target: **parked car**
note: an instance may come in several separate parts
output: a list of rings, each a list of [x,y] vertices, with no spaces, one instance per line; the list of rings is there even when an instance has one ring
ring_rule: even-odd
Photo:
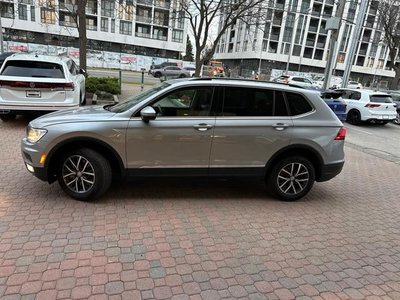
[[[57,180],[65,192],[75,199],[88,200],[101,196],[110,187],[113,174],[128,176],[247,176],[263,178],[276,198],[287,200],[296,200],[306,195],[314,183],[331,179],[341,172],[344,162],[344,141],[346,132],[343,125],[316,92],[280,84],[241,80],[228,80],[221,78],[195,78],[187,80],[170,80],[125,101],[114,105],[99,106],[56,112],[37,118],[29,123],[26,136],[22,141],[22,157],[29,172],[41,179],[51,183]]]
[[[340,92],[334,91],[323,91],[325,92],[321,92],[321,97],[327,104],[341,121],[345,121],[347,116],[346,109],[347,109],[347,105],[345,101],[341,98],[342,94]]]
[[[151,74],[155,77],[157,78],[164,77],[164,76],[168,78],[180,78],[191,77],[190,74],[190,72],[179,67],[174,66],[171,66],[167,67],[156,69],[151,70]]]
[[[384,92],[388,93],[391,96],[393,101],[396,105],[397,115],[395,121],[394,119],[394,123],[400,125],[400,91],[393,91],[389,90]]]
[[[293,76],[283,75],[279,77],[273,80],[273,81],[287,84],[295,84],[301,86],[313,86],[313,82],[310,80],[306,78],[298,76]]]
[[[47,112],[70,108],[76,108],[85,103],[85,77],[82,70],[80,70],[72,59],[67,57],[50,56],[26,54],[14,54],[6,59],[0,71],[0,116],[1,120],[6,121],[13,119],[19,114],[23,114],[31,112]]]
[[[342,92],[342,99],[347,103],[347,116],[346,121],[355,125],[365,122],[372,122],[377,124],[384,125],[396,119],[397,112],[396,111],[396,105],[393,103],[392,98],[388,93],[379,92],[367,90],[351,89],[338,89],[337,91]]]
[[[157,69],[161,69],[165,67],[171,66],[175,66],[178,67],[178,63],[174,62],[163,62],[163,63],[155,65],[155,64],[150,66],[150,68],[148,72],[149,76],[150,75],[152,70]]]
[[[195,67],[187,66],[188,67],[184,67],[183,69],[189,72],[189,76],[192,77],[194,77],[195,71],[196,70]]]
[[[352,89],[362,89],[363,87],[364,86],[360,83],[355,81],[349,81],[347,87],[347,88]]]
[[[327,87],[327,88],[332,89],[340,88],[340,87],[342,83],[342,78],[336,76],[332,76],[330,82],[330,83]],[[313,86],[320,87],[318,88],[323,88],[324,80],[325,80],[324,77],[316,77],[313,82]]]

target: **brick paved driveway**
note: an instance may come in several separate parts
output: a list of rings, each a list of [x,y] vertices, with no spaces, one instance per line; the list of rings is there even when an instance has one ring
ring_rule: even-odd
[[[400,210],[399,183],[400,165],[346,147],[347,163],[341,176],[327,183],[317,184],[307,197],[296,203],[280,202],[265,196],[265,191],[261,184],[237,181],[140,181],[116,184],[102,200],[96,203],[77,202],[65,196],[57,184],[51,186],[36,179],[26,171],[20,158],[19,141],[24,134],[25,119],[10,123],[0,123],[1,158],[0,183],[0,298],[5,299],[216,299],[336,299],[400,299]]]

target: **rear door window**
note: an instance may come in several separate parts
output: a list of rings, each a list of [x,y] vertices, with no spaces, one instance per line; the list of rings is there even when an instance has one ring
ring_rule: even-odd
[[[64,78],[63,67],[59,64],[46,62],[30,61],[22,61],[13,60],[6,62],[6,65],[5,65],[1,75],[8,76],[28,77],[47,78]]]
[[[288,92],[286,92],[286,96],[288,103],[290,111],[291,116],[295,116],[307,113],[312,111],[314,109],[313,108],[309,102],[305,99],[305,97],[299,94]]]

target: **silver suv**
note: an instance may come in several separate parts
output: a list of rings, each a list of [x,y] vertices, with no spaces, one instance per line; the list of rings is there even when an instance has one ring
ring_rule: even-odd
[[[346,132],[343,125],[316,92],[275,83],[211,78],[195,78],[187,80],[171,80],[119,104],[89,107],[51,113],[31,121],[27,129],[27,137],[22,140],[22,154],[27,169],[37,177],[50,183],[57,180],[65,192],[75,199],[86,200],[97,198],[107,191],[115,174],[124,177],[135,176],[251,176],[264,178],[274,196],[286,200],[295,200],[306,195],[316,181],[327,181],[341,172],[344,162],[343,146]]]

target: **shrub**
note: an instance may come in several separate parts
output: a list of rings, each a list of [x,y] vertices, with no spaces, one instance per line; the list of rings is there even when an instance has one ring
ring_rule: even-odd
[[[88,77],[86,80],[86,92],[91,93],[104,92],[112,94],[120,94],[121,92],[118,80],[117,78],[109,77],[105,78],[97,77]]]

